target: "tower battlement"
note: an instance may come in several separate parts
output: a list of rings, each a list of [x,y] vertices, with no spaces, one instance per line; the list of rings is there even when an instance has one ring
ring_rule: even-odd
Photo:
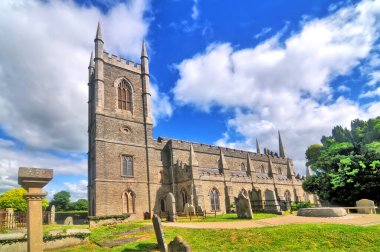
[[[103,58],[104,62],[130,71],[136,72],[141,74],[141,64],[137,63],[134,62],[130,60],[126,60],[125,58],[119,57],[113,54],[111,54],[105,51],[103,51]]]

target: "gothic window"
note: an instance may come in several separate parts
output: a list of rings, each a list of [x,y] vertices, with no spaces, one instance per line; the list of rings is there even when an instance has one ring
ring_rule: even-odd
[[[185,208],[185,204],[188,203],[188,196],[185,189],[182,189],[181,191],[182,203],[183,209]]]
[[[265,170],[264,165],[261,165],[261,173],[265,173]]]
[[[240,169],[242,170],[240,171],[246,171],[246,169],[244,163],[241,163]]]
[[[122,175],[125,176],[132,176],[134,175],[133,166],[133,157],[131,156],[126,155],[122,155]]]
[[[132,91],[131,87],[125,79],[122,79],[119,84],[118,87],[118,108],[122,110],[126,110],[132,112]]]
[[[126,213],[135,213],[135,200],[136,196],[135,193],[131,190],[127,190],[129,191],[125,192],[123,196],[124,200],[123,212]]]
[[[214,188],[210,191],[210,195],[211,209],[213,211],[219,211],[220,209],[219,197],[219,193],[217,189],[215,188]]]
[[[281,168],[278,168],[278,174],[281,175],[282,175],[282,171]]]
[[[287,189],[284,194],[285,201],[287,202],[291,202],[291,196],[289,191]]]

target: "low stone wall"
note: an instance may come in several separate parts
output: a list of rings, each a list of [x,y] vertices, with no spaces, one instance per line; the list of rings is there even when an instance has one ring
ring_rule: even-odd
[[[88,242],[88,238],[80,239],[82,238],[72,237],[66,237],[68,238],[64,238],[51,241],[44,242],[43,246],[44,250],[53,250],[61,248],[73,246],[83,244]],[[27,241],[26,240],[8,244],[1,244],[0,247],[0,252],[26,252],[27,250]]]
[[[112,225],[126,223],[128,222],[128,219],[103,219],[101,220],[89,220],[89,227],[92,228],[101,226]]]
[[[297,216],[316,217],[341,217],[347,215],[346,209],[337,207],[335,208],[302,208],[298,210]]]

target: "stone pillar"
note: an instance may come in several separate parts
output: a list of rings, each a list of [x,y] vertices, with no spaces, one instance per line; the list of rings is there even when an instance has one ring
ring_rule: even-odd
[[[11,229],[15,227],[15,222],[14,209],[12,208],[6,208],[6,227],[9,229]]]
[[[28,252],[32,252],[43,251],[43,230],[42,226],[43,222],[42,217],[42,200],[47,194],[42,191],[42,188],[52,179],[53,175],[53,169],[46,169],[30,168],[20,167],[18,175],[18,183],[28,191],[24,195],[24,197],[27,201],[27,205],[28,209],[27,214],[27,246]]]

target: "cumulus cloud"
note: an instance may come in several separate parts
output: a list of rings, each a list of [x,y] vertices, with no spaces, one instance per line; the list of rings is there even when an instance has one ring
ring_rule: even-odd
[[[380,96],[380,87],[377,88],[377,89],[370,91],[368,91],[364,93],[359,96],[361,98],[369,97],[369,98],[373,97]]]
[[[64,182],[65,187],[66,187],[68,192],[70,192],[71,196],[71,202],[73,202],[79,199],[87,199],[87,180],[78,180],[80,181],[76,184],[68,182]]]
[[[177,65],[180,77],[173,90],[176,101],[180,104],[190,104],[207,111],[214,106],[233,111],[233,118],[228,122],[229,130],[239,133],[246,140],[236,142],[223,136],[217,143],[249,148],[255,145],[254,141],[256,137],[266,146],[272,149],[278,149],[277,129],[282,130],[283,140],[287,144],[289,156],[294,158],[297,164],[304,164],[304,153],[308,145],[319,142],[321,136],[330,133],[333,126],[339,124],[348,127],[351,120],[357,117],[365,118],[376,116],[379,103],[362,105],[342,97],[333,100],[333,87],[331,83],[337,76],[346,76],[365,59],[369,59],[379,37],[379,27],[380,1],[366,1],[359,4],[342,8],[324,18],[302,21],[302,28],[298,33],[294,33],[283,42],[279,41],[279,36],[274,36],[254,47],[236,50],[230,43],[213,43],[203,52],[183,61]]]
[[[159,91],[159,89],[157,85],[153,83],[151,83],[151,90],[152,112],[155,125],[159,119],[163,118],[167,118],[171,116],[173,111],[173,108],[170,101],[169,96]]]
[[[131,1],[126,4],[117,4],[104,14],[94,7],[81,7],[70,1],[28,1],[0,1],[0,38],[0,74],[0,87],[2,91],[0,95],[0,116],[1,126],[11,135],[35,148],[51,148],[55,149],[84,151],[86,147],[87,107],[87,68],[95,34],[96,24],[100,20],[102,24],[106,50],[136,59],[139,58],[141,43],[148,30],[148,22],[142,17],[147,7],[146,1]]]
[[[17,182],[19,167],[28,167],[47,168],[54,169],[54,177],[62,175],[83,175],[87,174],[87,156],[83,155],[66,153],[64,156],[61,156],[35,150],[29,150],[22,147],[19,147],[11,141],[0,141],[0,192],[2,192],[19,186]]]

